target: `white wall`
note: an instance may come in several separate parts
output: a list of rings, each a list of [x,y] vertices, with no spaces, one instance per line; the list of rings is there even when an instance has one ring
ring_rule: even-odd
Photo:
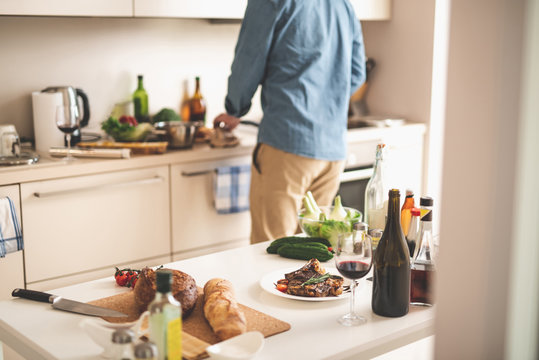
[[[165,106],[178,110],[183,94],[184,82],[189,81],[189,95],[194,91],[194,76],[200,75],[202,91],[208,102],[207,118],[211,119],[224,109],[224,96],[235,44],[240,24],[223,24],[213,25],[204,20],[98,18],[0,17],[0,123],[14,123],[22,136],[33,137],[31,93],[53,85],[70,85],[82,88],[88,95],[91,108],[90,128],[99,128],[99,124],[106,119],[114,104],[129,97],[136,87],[136,74],[144,74],[145,87],[149,94],[150,112],[155,113]]]

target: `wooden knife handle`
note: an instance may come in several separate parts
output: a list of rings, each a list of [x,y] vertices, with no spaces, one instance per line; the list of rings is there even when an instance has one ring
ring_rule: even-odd
[[[53,295],[43,292],[32,290],[17,288],[13,290],[12,295],[13,297],[17,297],[48,303],[52,303],[52,301]]]

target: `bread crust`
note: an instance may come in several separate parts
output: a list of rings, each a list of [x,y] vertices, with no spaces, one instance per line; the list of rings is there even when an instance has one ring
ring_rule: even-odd
[[[232,337],[239,335],[247,331],[247,322],[244,313],[240,308],[235,298],[234,290],[232,284],[227,280],[219,278],[215,278],[208,281],[204,287],[204,315],[215,333],[222,341]]]
[[[195,307],[198,295],[197,287],[194,278],[182,271],[170,269],[164,269],[172,272],[172,281],[171,288],[174,298],[180,302],[182,309],[182,316],[185,317],[189,315]],[[138,307],[140,312],[146,311],[151,301],[155,298],[156,288],[156,275],[153,269],[146,267],[141,270],[138,280],[135,285],[134,292],[135,301]]]

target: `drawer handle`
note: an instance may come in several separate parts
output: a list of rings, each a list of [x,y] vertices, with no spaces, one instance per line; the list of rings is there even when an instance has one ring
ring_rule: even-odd
[[[192,172],[188,172],[182,171],[181,174],[182,176],[187,177],[199,176],[209,174],[216,171],[215,169],[210,169],[212,170],[207,170]]]
[[[37,198],[43,198],[64,195],[72,193],[77,193],[91,191],[102,189],[118,187],[140,185],[145,185],[159,183],[163,182],[164,178],[160,176],[155,176],[155,177],[132,181],[92,186],[88,187],[65,190],[46,192],[36,192],[32,195]]]

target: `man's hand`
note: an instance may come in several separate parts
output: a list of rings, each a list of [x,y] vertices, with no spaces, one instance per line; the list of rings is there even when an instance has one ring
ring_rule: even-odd
[[[222,113],[215,118],[213,122],[214,126],[214,128],[223,128],[227,130],[231,130],[235,128],[239,124],[240,120],[241,119],[227,114],[226,113]]]

